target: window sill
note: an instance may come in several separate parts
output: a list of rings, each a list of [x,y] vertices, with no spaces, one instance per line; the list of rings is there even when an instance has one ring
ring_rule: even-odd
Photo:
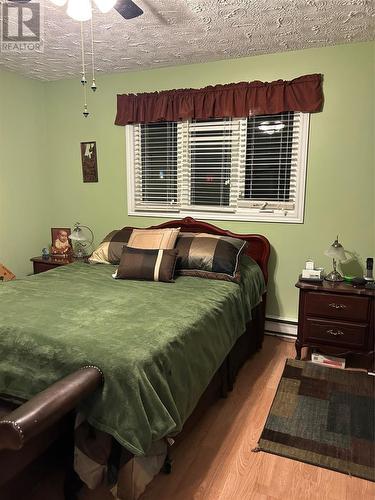
[[[128,215],[131,216],[142,217],[165,218],[172,219],[170,218],[181,219],[190,216],[202,220],[216,220],[231,221],[254,222],[267,222],[297,224],[303,224],[303,217],[299,217],[295,215],[286,216],[279,214],[254,213],[252,214],[231,213],[219,212],[216,213],[204,211],[201,212],[193,210],[189,211],[167,212],[145,211],[140,211],[128,210]]]

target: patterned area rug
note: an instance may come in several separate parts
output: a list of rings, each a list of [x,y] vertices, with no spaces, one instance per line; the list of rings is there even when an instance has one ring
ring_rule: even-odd
[[[325,367],[308,362],[288,359],[275,397],[258,445],[260,450],[370,480],[375,482],[375,449],[374,444],[375,422],[375,378],[364,373]]]

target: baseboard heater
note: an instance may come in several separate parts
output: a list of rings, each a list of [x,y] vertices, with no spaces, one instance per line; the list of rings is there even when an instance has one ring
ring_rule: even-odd
[[[295,340],[297,336],[297,325],[298,325],[297,321],[286,319],[271,317],[266,317],[265,326],[265,334],[268,335],[278,336]]]

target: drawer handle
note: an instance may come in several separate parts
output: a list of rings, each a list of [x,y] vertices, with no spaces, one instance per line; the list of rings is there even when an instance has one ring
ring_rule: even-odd
[[[330,302],[329,307],[336,309],[345,309],[347,306],[343,304],[331,303]]]
[[[344,332],[340,331],[342,330],[337,330],[330,329],[326,330],[327,333],[334,336],[339,336],[344,335]]]

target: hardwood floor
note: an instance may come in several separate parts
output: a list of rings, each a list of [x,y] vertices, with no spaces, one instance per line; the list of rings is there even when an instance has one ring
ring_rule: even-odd
[[[149,486],[141,500],[273,500],[277,499],[298,500],[358,500],[375,500],[375,484],[367,481],[262,452],[256,453],[250,451],[256,446],[276,390],[286,358],[295,356],[294,343],[267,336],[263,350],[246,363],[239,375],[233,391],[227,399],[221,400],[211,407],[200,422],[182,442],[172,451],[174,463],[171,475],[159,474]]]
[[[375,483],[262,452],[256,453],[250,451],[256,446],[278,385],[286,359],[295,355],[293,343],[272,337],[266,337],[263,350],[247,362],[241,370],[232,393],[225,399],[220,400],[209,409],[200,421],[181,442],[172,449],[173,466],[171,475],[159,474],[144,492],[142,500],[325,500],[375,500]],[[16,497],[11,500],[63,500],[61,490],[64,470],[47,473],[48,481],[43,485],[34,485],[27,498]],[[93,492],[84,487],[79,496],[80,500],[113,500],[112,494],[102,488]]]

